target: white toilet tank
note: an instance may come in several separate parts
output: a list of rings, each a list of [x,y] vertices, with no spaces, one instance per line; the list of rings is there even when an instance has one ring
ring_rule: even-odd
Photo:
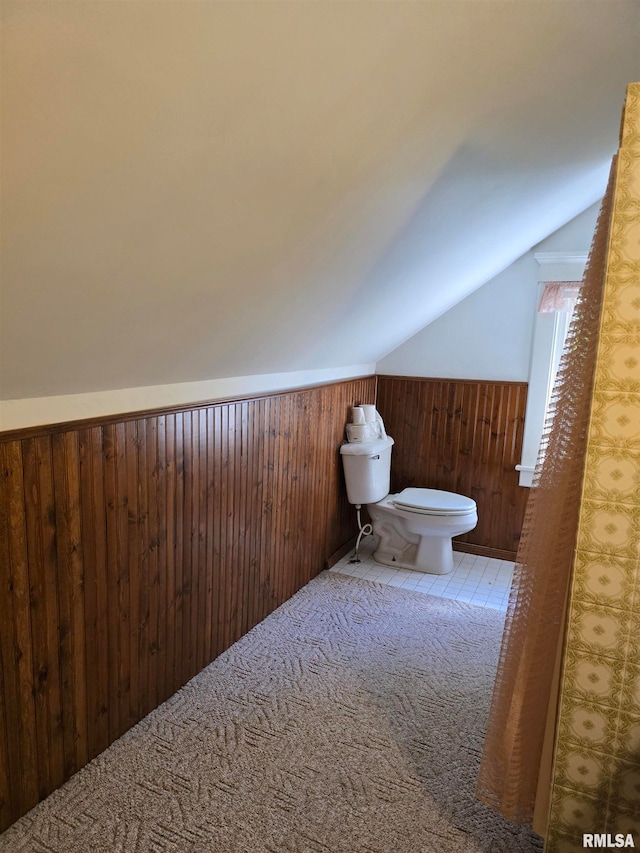
[[[351,504],[362,505],[379,502],[389,493],[390,485],[391,449],[394,442],[392,438],[387,437],[364,442],[350,442],[342,444],[340,448],[343,463],[348,499]]]

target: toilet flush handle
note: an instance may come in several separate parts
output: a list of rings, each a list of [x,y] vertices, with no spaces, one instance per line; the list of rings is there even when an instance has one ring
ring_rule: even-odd
[[[380,455],[379,454],[369,457],[374,460],[380,459]]]

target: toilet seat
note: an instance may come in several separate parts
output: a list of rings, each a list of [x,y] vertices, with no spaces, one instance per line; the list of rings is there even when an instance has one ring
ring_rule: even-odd
[[[462,516],[476,511],[476,502],[465,496],[445,491],[423,488],[407,488],[393,497],[390,502],[393,506],[399,509],[419,514],[437,516]]]

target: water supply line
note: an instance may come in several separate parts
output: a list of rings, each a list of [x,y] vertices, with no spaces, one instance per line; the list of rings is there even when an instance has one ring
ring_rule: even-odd
[[[354,554],[349,563],[355,564],[360,563],[359,552],[360,541],[364,536],[371,535],[373,531],[372,525],[369,523],[363,526],[361,522],[361,517],[360,513],[361,509],[361,504],[356,504],[357,520],[359,532],[356,542]]]

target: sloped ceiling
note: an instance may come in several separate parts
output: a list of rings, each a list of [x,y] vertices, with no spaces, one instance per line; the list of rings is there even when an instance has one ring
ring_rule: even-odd
[[[603,191],[627,83],[640,77],[640,4],[634,0],[417,2],[187,1],[4,0],[2,4],[2,192],[1,397],[10,399],[375,362],[597,199]]]

